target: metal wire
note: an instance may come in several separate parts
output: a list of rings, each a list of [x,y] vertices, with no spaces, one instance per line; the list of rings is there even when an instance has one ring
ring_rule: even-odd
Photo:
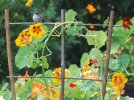
[[[13,25],[27,25],[34,24],[34,22],[11,22],[8,24]],[[84,24],[79,24],[77,25],[84,26],[93,26],[91,25],[99,27],[107,26],[108,27],[110,25],[97,24],[92,24],[82,23]],[[44,22],[41,24],[48,25],[54,25],[58,23],[59,22]],[[121,27],[121,25],[113,25],[113,27]]]
[[[63,79],[67,79],[78,80],[86,80],[99,81],[103,81],[101,79],[97,78],[88,79],[82,78],[78,78],[67,77]],[[20,76],[22,77],[18,76],[7,76],[7,78],[43,78],[42,76],[31,76],[25,77],[27,76]],[[56,77],[46,76],[44,78],[51,78],[62,79],[60,77]]]

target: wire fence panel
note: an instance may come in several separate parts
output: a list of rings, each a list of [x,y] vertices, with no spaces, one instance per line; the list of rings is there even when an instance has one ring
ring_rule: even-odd
[[[92,79],[77,78],[76,76],[76,78],[68,77],[65,78],[64,76],[65,72],[65,47],[64,49],[65,45],[64,34],[65,32],[64,25],[69,23],[70,22],[65,22],[65,9],[61,9],[61,18],[61,23],[64,23],[61,27],[61,77],[48,77],[50,76],[45,77],[33,76],[28,76],[31,78],[56,78],[61,79],[61,88],[60,99],[63,100],[64,100],[64,83],[65,79],[78,80],[87,80],[98,81],[102,81],[103,86],[102,89],[102,100],[106,99],[105,98],[106,88],[108,72],[109,63],[110,57],[111,43],[112,35],[112,31],[113,27],[120,27],[120,25],[113,25],[114,17],[114,11],[111,11],[110,14],[110,18],[109,25],[104,25],[107,26],[108,26],[108,31],[107,48],[107,53],[106,66],[104,75],[103,79],[94,78]],[[12,95],[12,99],[15,100],[16,100],[16,96],[14,82],[14,78],[18,78],[20,76],[14,76],[13,71],[12,63],[11,56],[12,58],[10,39],[11,38],[10,35],[10,25],[24,25],[35,24],[32,22],[10,22],[9,19],[9,9],[5,9],[5,26],[6,32],[7,48],[8,60],[9,76],[6,77],[10,79],[10,80]],[[83,23],[85,24],[78,24],[82,26],[87,26],[92,25],[100,27],[105,26],[102,24],[89,24]],[[46,22],[41,24],[51,25],[55,25],[59,23],[60,23],[60,22]],[[22,76],[21,78],[27,78]]]

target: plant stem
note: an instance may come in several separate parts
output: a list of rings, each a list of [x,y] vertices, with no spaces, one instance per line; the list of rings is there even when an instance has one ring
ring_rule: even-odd
[[[42,67],[42,73],[44,81],[46,85],[47,89],[50,94],[52,98],[52,100],[54,100],[51,92],[47,83],[46,79],[44,78],[45,76],[44,72],[45,73],[43,66]]]

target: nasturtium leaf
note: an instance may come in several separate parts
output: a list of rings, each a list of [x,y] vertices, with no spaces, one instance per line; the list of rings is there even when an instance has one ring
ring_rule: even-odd
[[[98,48],[94,48],[92,49],[91,49],[90,53],[89,51],[90,58],[101,58],[102,56],[101,52]]]
[[[124,66],[126,68],[128,65],[130,60],[130,56],[128,54],[124,54],[118,57],[118,61],[120,65],[120,66]]]
[[[98,64],[100,65],[98,66],[103,66],[102,57],[101,51],[97,48],[95,48],[91,49],[91,51],[89,53],[90,58],[92,59],[96,59]]]
[[[25,84],[22,89],[22,93],[18,93],[18,97],[20,97],[19,100],[24,100],[24,98],[25,98],[31,93],[32,85],[34,81],[33,79],[30,80],[25,82]]]
[[[111,54],[117,53],[117,51],[118,51],[121,44],[120,40],[118,38],[114,37],[112,38],[111,47]]]
[[[89,35],[87,36],[86,37],[88,44],[89,45],[93,45],[98,47],[99,48],[100,48],[105,45],[106,39],[107,41],[107,36],[105,32],[101,31],[91,31],[89,30],[86,35]]]
[[[78,66],[74,64],[70,65],[70,67],[68,69],[70,77],[76,77],[74,78],[78,77],[76,78],[80,77],[80,68],[78,68]]]
[[[103,28],[105,28],[108,24],[109,20],[109,16],[103,23]]]
[[[120,66],[118,60],[116,59],[110,59],[109,68],[114,71],[116,71],[119,67]]]
[[[39,65],[35,62],[34,61],[31,67],[31,68],[36,69]]]
[[[71,9],[65,13],[65,21],[74,21],[75,18],[77,14],[77,12],[76,12]]]
[[[83,27],[84,26],[79,26],[76,24],[74,24],[74,25],[67,28],[67,30],[66,30],[69,35],[75,36],[79,34]]]
[[[17,53],[15,57],[15,63],[17,67],[21,69],[25,67],[31,67],[33,62],[34,56],[34,52],[32,52],[32,48],[31,50],[30,46],[26,46],[24,47],[20,47],[18,52]]]
[[[7,88],[9,84],[10,83],[5,82],[7,83],[4,83],[1,89],[1,91],[5,91]]]
[[[82,86],[81,88],[83,92],[84,90],[85,92],[90,90],[93,86],[95,83],[94,81],[86,81]]]
[[[81,95],[80,87],[76,87],[71,89],[71,93],[72,97],[78,100],[80,95]]]
[[[86,61],[90,59],[90,57],[88,53],[83,53],[83,54],[80,61],[81,66],[83,69],[85,62],[86,64]]]
[[[49,63],[48,65],[47,58],[44,56],[41,57],[40,66],[44,66],[42,67],[48,69],[49,67]]]

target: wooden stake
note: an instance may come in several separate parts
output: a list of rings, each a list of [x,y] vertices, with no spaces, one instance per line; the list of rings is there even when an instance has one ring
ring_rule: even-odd
[[[5,21],[6,35],[7,49],[8,65],[9,71],[9,75],[12,76],[13,76],[13,72],[12,61],[12,56],[11,49],[10,36],[10,31],[9,18],[9,9],[5,9]],[[14,82],[14,78],[12,77],[10,77],[10,81],[12,94],[12,100],[16,100],[16,96]]]
[[[62,27],[61,32],[62,32],[61,35],[61,89],[60,100],[64,100],[64,82],[65,76],[64,78],[65,72],[65,54],[64,56],[65,52],[65,46],[64,41],[65,43],[64,38],[64,34],[65,30],[64,29],[64,25],[62,25],[61,29]],[[63,9],[61,9],[61,22],[64,22],[65,20],[65,10]]]
[[[112,32],[113,27],[114,15],[114,11],[111,11],[110,14],[110,20],[108,29],[108,33],[107,46],[107,53],[106,66],[104,75],[102,83],[102,100],[105,100],[106,88],[107,83],[108,71],[109,64],[110,56],[111,46]]]

